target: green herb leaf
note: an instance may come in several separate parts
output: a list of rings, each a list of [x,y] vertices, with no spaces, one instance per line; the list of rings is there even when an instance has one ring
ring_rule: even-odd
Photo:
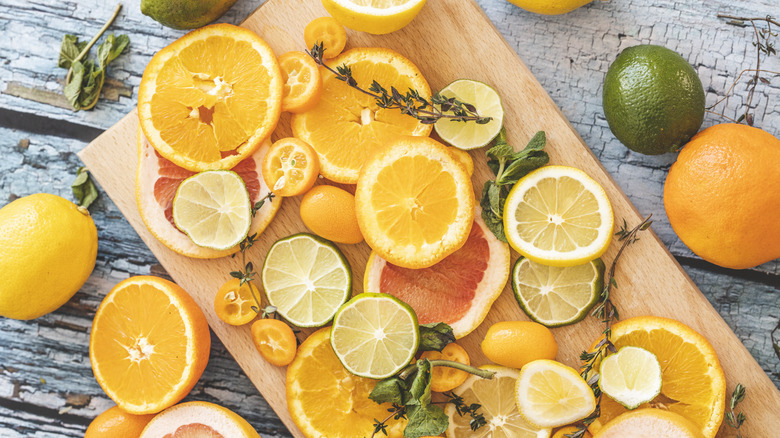
[[[370,399],[377,403],[392,403],[400,405],[405,405],[410,398],[409,389],[405,381],[395,376],[378,381],[375,385],[369,396]]]
[[[129,45],[130,41],[128,35],[120,35],[113,41],[108,59],[108,62],[111,62],[124,52],[124,51]],[[111,36],[113,39],[113,34]]]
[[[543,131],[538,131],[532,138],[526,146],[522,152],[535,150],[539,151],[543,150],[546,145],[546,133]]]
[[[446,323],[441,322],[439,323],[424,324],[419,326],[420,335],[420,339],[418,351],[441,351],[447,345],[455,341],[455,337],[452,328]]]
[[[502,127],[500,133],[496,138],[493,146],[485,152],[488,158],[488,159],[495,160],[508,159],[512,157],[514,153],[514,149],[506,142],[506,132],[505,127]]]
[[[73,35],[67,34],[63,36],[63,39],[61,45],[60,53],[57,66],[64,69],[69,69],[71,65],[88,43],[89,42],[79,42],[77,37]]]
[[[507,166],[501,176],[497,177],[496,184],[501,185],[514,185],[518,180],[534,170],[545,165],[549,162],[549,157],[547,153],[543,151],[534,150],[526,152],[525,150],[517,154],[518,158],[514,159],[509,166]]]
[[[496,192],[497,187],[494,181],[487,180],[484,185],[480,201],[481,211],[482,209],[481,216],[486,225],[496,237],[503,242],[506,242],[506,240],[503,223],[503,218],[496,213],[501,211],[503,206],[500,197],[500,191]],[[499,202],[498,209],[494,212],[491,196],[499,196]],[[491,195],[491,193],[496,193],[495,195]]]
[[[431,363],[426,359],[417,360],[417,372],[414,376],[410,389],[411,399],[406,403],[408,420],[407,426],[404,430],[404,436],[410,438],[416,438],[424,436],[433,436],[441,434],[446,430],[449,423],[448,418],[441,407],[431,404]]]
[[[88,173],[87,168],[82,166],[77,171],[77,175],[71,187],[74,197],[78,200],[78,205],[87,208],[97,199],[98,195],[97,189],[94,183]]]
[[[79,99],[82,88],[82,83],[84,79],[85,73],[84,65],[80,62],[76,61],[71,65],[72,73],[70,80],[64,87],[64,95],[74,109],[79,110],[81,107],[79,103]]]

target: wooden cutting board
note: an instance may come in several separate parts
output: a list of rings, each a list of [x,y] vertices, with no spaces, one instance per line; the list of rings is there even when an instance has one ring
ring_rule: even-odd
[[[496,88],[503,100],[506,126],[511,144],[521,148],[536,131],[545,130],[548,138],[547,150],[553,163],[574,166],[584,170],[605,187],[613,206],[617,223],[637,224],[643,219],[565,118],[546,92],[495,28],[474,0],[429,0],[418,17],[407,27],[390,35],[378,36],[348,31],[348,47],[375,46],[389,47],[407,56],[420,68],[434,90],[458,78],[470,78],[485,82]],[[748,397],[740,407],[749,415],[743,434],[752,438],[767,437],[780,428],[780,393],[762,369],[656,236],[646,232],[622,257],[616,279],[619,285],[614,298],[623,318],[644,315],[655,315],[678,319],[703,334],[715,347],[726,373],[729,393],[739,381],[748,387]],[[248,326],[234,327],[223,323],[213,312],[213,297],[219,287],[240,264],[239,259],[197,260],[179,256],[157,241],[146,229],[136,207],[134,190],[137,161],[136,144],[137,114],[133,111],[78,154],[97,180],[173,278],[194,297],[205,313],[210,325],[258,389],[295,436],[303,437],[288,415],[284,390],[285,369],[270,365],[260,358],[252,343]],[[303,29],[310,20],[327,14],[318,0],[269,0],[242,24],[266,40],[277,54],[304,49]],[[281,237],[306,230],[298,214],[299,198],[285,199],[276,217],[248,255],[259,267],[271,244]],[[480,328],[459,342],[468,350],[474,364],[489,363],[478,346],[491,323],[503,320],[527,320],[507,285]],[[578,324],[553,330],[560,347],[558,359],[574,367],[579,363],[578,356],[601,332],[601,324],[592,317]],[[363,272],[370,249],[363,243],[358,245],[339,245],[354,269],[354,294],[362,292]],[[475,163],[473,182],[478,195],[484,182],[490,175],[483,150],[470,152]],[[290,136],[289,117],[283,115],[273,139]],[[603,258],[608,262],[616,255],[617,243],[613,243]],[[725,425],[718,436],[730,435]]]

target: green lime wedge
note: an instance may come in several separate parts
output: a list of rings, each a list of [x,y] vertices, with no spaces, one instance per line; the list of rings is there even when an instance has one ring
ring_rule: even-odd
[[[446,118],[439,119],[434,126],[437,133],[444,141],[460,149],[467,150],[479,148],[487,145],[497,136],[502,126],[504,113],[500,97],[493,88],[481,82],[467,79],[461,79],[453,82],[441,90],[439,94],[446,98],[454,98],[461,102],[473,105],[480,116],[493,118],[488,123],[480,124],[473,121],[464,122]],[[451,115],[455,113],[451,110],[442,112]]]
[[[602,362],[600,368],[599,386],[602,392],[629,409],[634,409],[644,403],[650,402],[660,393],[662,386],[662,372],[659,362],[654,354],[642,348],[630,346],[625,346],[616,353],[608,356]]]
[[[363,293],[354,297],[340,308],[334,318],[331,334],[331,344],[337,356],[347,370],[359,376],[375,379],[382,379],[393,375],[409,364],[417,350],[419,342],[419,329],[416,315],[411,307],[389,294]]]
[[[317,327],[325,324],[332,319],[337,310],[350,297],[352,285],[351,269],[345,257],[333,243],[308,233],[300,233],[279,240],[273,244],[268,253],[262,269],[262,281],[265,292],[270,304],[276,307],[278,313],[289,322],[300,327]]]
[[[585,318],[598,300],[602,289],[605,266],[601,259],[596,259],[584,264],[570,267],[553,267],[540,264],[522,257],[515,263],[512,274],[512,287],[519,305],[531,319],[548,327],[560,327],[578,322]]]
[[[250,198],[245,184],[241,177],[233,171],[218,170],[198,173],[184,180],[178,188],[173,201],[173,219],[176,226],[187,235],[196,245],[219,250],[227,250],[237,245],[247,236],[252,220]]]

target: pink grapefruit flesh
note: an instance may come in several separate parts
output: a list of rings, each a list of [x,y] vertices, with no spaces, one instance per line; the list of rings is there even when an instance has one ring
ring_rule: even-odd
[[[478,212],[469,236],[463,247],[431,267],[422,269],[403,268],[389,263],[373,252],[370,257],[365,276],[365,292],[390,293],[408,304],[415,310],[420,324],[444,322],[452,326],[457,338],[465,336],[481,323],[494,301],[500,294],[508,280],[510,259],[508,245],[500,241],[487,229]]]

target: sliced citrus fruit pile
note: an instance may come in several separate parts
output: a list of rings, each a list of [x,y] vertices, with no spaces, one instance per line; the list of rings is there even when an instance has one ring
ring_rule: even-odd
[[[192,389],[203,372],[208,361],[210,346],[210,336],[207,322],[199,307],[187,293],[174,283],[156,277],[136,276],[120,282],[107,294],[96,313],[90,335],[90,359],[95,377],[104,391],[124,411],[134,414],[145,414],[156,413],[178,402]]]
[[[598,300],[602,291],[605,266],[601,259],[596,259],[584,264],[568,267],[553,267],[540,264],[521,256],[517,261],[512,271],[512,285],[516,300],[520,306],[531,319],[548,327],[560,327],[578,322],[585,318]]]
[[[201,258],[215,258],[227,256],[239,250],[238,246],[220,251],[195,245],[191,239],[173,224],[173,200],[180,183],[195,173],[178,166],[160,155],[152,148],[139,128],[138,133],[138,146],[139,162],[136,178],[136,200],[140,215],[149,231],[162,243],[177,253],[190,257]],[[270,192],[261,174],[261,164],[270,146],[266,141],[258,150],[231,169],[240,176],[246,186],[252,205]],[[281,205],[282,197],[275,197],[269,202],[265,202],[252,219],[249,234],[261,233],[271,221]]]
[[[438,92],[441,96],[448,99],[453,98],[461,102],[473,105],[480,117],[491,117],[490,121],[484,124],[473,122],[456,121],[449,118],[441,118],[434,125],[436,132],[444,141],[462,150],[468,150],[483,147],[490,143],[498,134],[503,124],[503,109],[499,95],[493,88],[481,82],[462,78],[451,83]],[[453,115],[454,113],[451,109],[442,112],[446,115]]]
[[[353,30],[375,34],[387,34],[403,28],[417,15],[425,4],[426,0],[323,0],[323,5],[330,14],[343,25]]]
[[[714,438],[723,420],[726,395],[726,386],[724,374],[715,351],[709,342],[702,336],[689,327],[675,320],[660,317],[649,316],[626,319],[613,325],[611,340],[618,349],[628,346],[640,347],[654,354],[660,364],[662,371],[662,384],[661,393],[649,406],[661,406],[665,409],[679,414],[695,424],[705,438]],[[602,414],[598,421],[603,425],[627,410],[623,406],[609,398],[602,398]],[[595,350],[596,343],[591,347],[591,351]]]
[[[340,308],[333,321],[331,344],[335,353],[346,369],[359,376],[375,379],[381,379],[391,376],[409,364],[417,350],[419,342],[418,322],[414,311],[406,304],[391,295],[383,294],[363,293],[356,296]]]
[[[193,438],[197,437],[208,438],[220,438],[224,437],[239,438],[260,438],[260,436],[245,419],[229,409],[212,403],[201,401],[194,401],[179,404],[167,409],[156,416],[147,426],[139,438]]]
[[[173,214],[174,224],[189,236],[196,245],[219,250],[226,250],[236,246],[247,236],[252,221],[250,197],[243,181],[239,175],[233,171],[217,170],[198,173],[184,180],[178,187],[173,203]]]
[[[427,268],[417,269],[403,268],[388,262],[374,251],[369,258],[364,277],[364,291],[392,294],[408,304],[414,309],[421,324],[444,322],[450,325],[456,338],[464,337],[480,325],[505,286],[509,275],[510,253],[508,245],[498,240],[486,226],[477,212],[469,236],[463,246],[439,262]]]
[[[603,188],[581,170],[566,166],[545,166],[530,173],[517,182],[508,195],[504,209],[504,223],[507,240],[517,252],[538,263],[554,266],[574,266],[597,258],[605,252],[611,240],[614,219],[610,202]]]
[[[262,283],[270,304],[276,307],[279,314],[294,325],[301,327],[312,327],[321,326],[331,320],[338,309],[350,296],[352,283],[350,267],[346,259],[336,246],[330,242],[310,234],[301,233],[276,241],[269,250],[262,269]]]
[[[325,328],[311,334],[300,346],[294,361],[287,367],[286,384],[287,406],[293,421],[306,437],[350,438],[367,436],[367,431],[373,430],[375,420],[387,417],[388,404],[378,404],[367,398],[376,384],[376,380],[359,377],[352,374],[344,368],[332,349],[330,342],[330,328]],[[402,438],[406,420],[388,422],[387,436],[391,438]]]
[[[252,31],[228,24],[214,24],[188,33],[157,53],[146,67],[138,91],[138,112],[140,124],[151,145],[163,156],[177,165],[192,171],[199,171],[231,168],[254,152],[276,127],[281,110],[283,81],[277,58],[266,42]]]
[[[429,267],[439,262],[462,246],[468,238],[475,214],[475,199],[471,181],[465,169],[444,145],[426,137],[407,137],[395,141],[371,157],[362,170],[355,193],[358,223],[368,245],[384,259],[398,266],[415,269]]]
[[[338,56],[343,50],[346,44],[347,38],[345,29],[338,21],[331,17],[320,17],[313,20],[307,24],[304,30],[304,39],[308,50],[311,50],[315,44],[323,44],[323,58],[332,58]]]
[[[312,110],[299,114],[294,114],[291,122],[294,136],[311,145],[319,155],[322,175],[339,183],[355,184],[364,163],[372,153],[382,148],[387,143],[402,136],[426,136],[430,134],[432,126],[421,123],[415,118],[402,114],[400,110],[380,108],[374,98],[350,87],[330,72],[321,67],[323,90],[321,98]],[[345,65],[351,68],[353,77],[361,87],[366,88],[376,81],[388,90],[394,87],[404,93],[410,88],[415,90],[426,99],[430,97],[430,87],[416,66],[402,55],[389,49],[379,48],[356,48],[345,52],[327,63],[333,67]]]
[[[237,326],[246,324],[250,322],[257,316],[257,312],[252,309],[258,307],[249,284],[245,282],[242,286],[240,280],[236,278],[232,278],[222,285],[215,295],[214,304],[214,310],[218,317],[223,321],[231,325]]]
[[[574,369],[553,360],[540,359],[524,365],[519,374],[516,386],[516,403],[521,414],[529,423],[542,427],[557,427],[569,424],[584,418],[593,412],[596,407],[596,401],[592,390],[579,374]]]
[[[479,368],[496,372],[492,379],[483,379],[474,375],[470,375],[463,384],[454,390],[454,394],[462,397],[465,404],[469,406],[475,403],[480,405],[479,412],[483,414],[487,424],[475,432],[471,428],[470,422],[471,418],[466,415],[458,415],[454,404],[448,404],[445,409],[449,419],[449,426],[446,432],[447,438],[470,438],[475,437],[498,438],[550,438],[551,429],[537,427],[528,423],[519,413],[515,401],[515,385],[519,374],[518,370],[492,365],[486,365]]]
[[[658,437],[671,438],[702,438],[703,436],[699,428],[682,416],[673,412],[660,409],[646,408],[627,412],[615,418],[597,432],[593,438],[654,438]]]
[[[651,401],[660,393],[662,385],[662,371],[656,356],[641,347],[624,346],[616,353],[608,356],[602,360],[599,373],[599,386],[603,392],[613,399],[629,409],[636,409],[639,405]]]
[[[322,89],[322,83],[318,65],[307,53],[298,51],[292,51],[279,56],[279,62],[284,82],[282,105],[282,111],[298,113],[308,111],[316,105],[321,95]]]
[[[275,142],[265,156],[262,163],[262,173],[264,181],[273,191],[275,195],[287,197],[303,194],[313,186],[319,174],[319,160],[313,149],[307,144],[295,138],[283,138]]]

